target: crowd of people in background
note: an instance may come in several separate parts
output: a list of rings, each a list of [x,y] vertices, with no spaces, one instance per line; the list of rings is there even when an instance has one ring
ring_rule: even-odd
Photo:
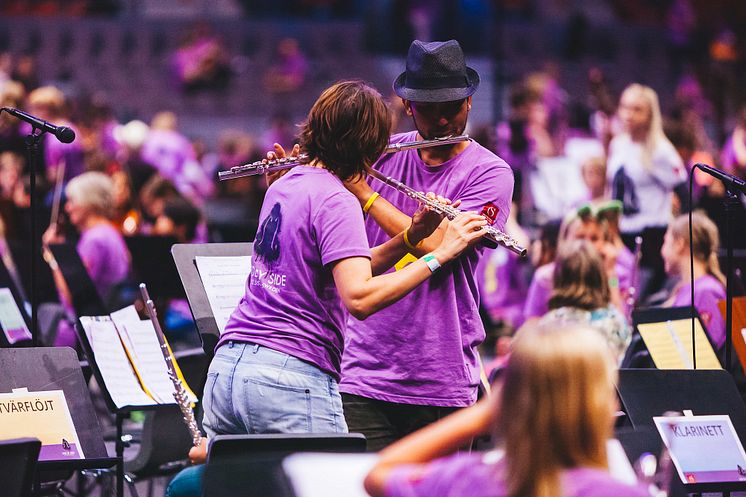
[[[511,164],[516,180],[513,209],[507,225],[509,233],[531,248],[531,258],[524,260],[501,248],[483,259],[478,269],[483,316],[495,339],[509,334],[527,320],[571,312],[585,312],[589,323],[606,329],[617,353],[622,355],[629,333],[631,304],[641,303],[685,302],[675,278],[683,274],[670,261],[672,226],[658,263],[641,268],[633,253],[636,236],[657,237],[660,248],[669,220],[692,209],[701,209],[695,220],[709,236],[706,247],[695,248],[695,255],[706,261],[717,256],[718,226],[722,232],[722,184],[696,170],[694,177],[694,198],[689,201],[687,179],[694,163],[705,162],[742,176],[746,170],[746,109],[737,115],[725,140],[717,139],[710,104],[697,78],[684,76],[674,91],[674,108],[663,114],[655,89],[632,82],[617,96],[600,69],[591,69],[587,95],[567,95],[555,67],[526,75],[510,88],[508,118],[496,124],[474,124],[466,131]],[[294,143],[295,123],[284,112],[278,112],[262,137],[237,130],[224,131],[214,145],[181,134],[176,114],[167,110],[158,111],[148,123],[138,119],[120,123],[110,106],[98,99],[69,98],[60,88],[40,83],[33,73],[33,62],[5,55],[0,74],[0,104],[23,109],[46,120],[71,127],[78,136],[72,144],[63,144],[48,135],[43,142],[43,159],[37,178],[45,209],[52,210],[56,191],[77,177],[96,172],[111,180],[105,185],[106,210],[96,209],[121,235],[171,235],[183,242],[221,240],[219,231],[209,232],[205,208],[215,201],[234,201],[256,216],[267,186],[263,177],[256,176],[218,183],[216,171],[263,158],[273,143]],[[7,240],[28,240],[29,174],[23,139],[31,128],[5,113],[0,118],[0,217]],[[264,84],[278,93],[294,92],[302,82],[306,68],[295,40],[287,39],[277,48],[284,58],[268,73]],[[81,224],[74,195],[67,189],[62,197],[68,204],[47,238],[85,239],[86,227]],[[709,302],[701,312],[716,344],[721,344],[722,325]],[[400,98],[389,98],[393,133],[407,126]],[[608,281],[612,294],[600,293],[594,302],[579,301],[572,296],[602,283]],[[204,84],[204,79],[189,80],[190,70],[182,66],[185,86]],[[716,275],[708,280],[716,289],[723,286],[717,270],[697,273]],[[591,252],[569,243],[574,240],[590,242]],[[560,248],[566,243],[576,248],[572,258]],[[185,58],[186,46],[175,55],[176,62]],[[567,281],[568,271],[578,275],[578,281]],[[210,57],[208,36],[203,51]],[[200,45],[199,31],[191,41]],[[634,303],[628,295],[636,291]]]

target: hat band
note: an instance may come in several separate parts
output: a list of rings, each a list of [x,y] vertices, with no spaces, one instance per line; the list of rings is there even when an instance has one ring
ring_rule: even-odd
[[[405,87],[415,89],[434,89],[457,88],[466,88],[470,86],[466,75],[442,76],[438,77],[418,77],[407,73],[405,80]]]

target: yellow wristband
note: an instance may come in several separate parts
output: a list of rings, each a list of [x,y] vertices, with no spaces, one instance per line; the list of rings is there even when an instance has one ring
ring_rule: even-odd
[[[412,250],[416,250],[418,246],[423,242],[421,240],[416,246],[411,243],[408,236],[408,228],[404,230],[403,234],[403,238],[405,246]]]
[[[366,215],[367,214],[373,204],[378,197],[380,196],[378,192],[374,192],[371,196],[367,201],[363,207],[363,211]]]

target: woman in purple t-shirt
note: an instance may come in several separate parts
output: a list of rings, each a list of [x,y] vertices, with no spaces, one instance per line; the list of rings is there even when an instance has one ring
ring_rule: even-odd
[[[209,437],[217,434],[279,432],[347,432],[338,385],[347,312],[360,320],[400,299],[444,264],[478,241],[485,218],[475,214],[465,214],[450,223],[441,246],[398,272],[381,274],[408,252],[407,244],[414,245],[426,237],[440,224],[440,216],[421,208],[410,227],[384,244],[369,248],[359,202],[345,187],[344,182],[363,178],[366,170],[382,153],[389,140],[389,113],[379,93],[361,82],[340,82],[324,91],[312,108],[300,134],[300,145],[307,158],[269,186],[260,215],[246,292],[221,335],[208,375],[204,399],[204,426]]]
[[[616,397],[614,388],[615,364],[604,339],[594,330],[583,325],[551,321],[538,325],[528,325],[518,332],[512,346],[512,353],[496,394],[419,431],[383,450],[377,463],[364,481],[366,489],[372,497],[460,497],[471,495],[486,497],[553,497],[650,496],[645,489],[616,481],[608,472],[607,441],[612,435]],[[497,449],[486,453],[455,453],[473,439],[491,433],[499,441]]]
[[[688,306],[692,305],[691,290],[691,271],[690,258],[693,252],[694,272],[694,305],[708,334],[717,350],[725,344],[725,323],[717,303],[726,298],[725,285],[725,277],[720,270],[717,256],[719,243],[718,227],[704,214],[698,211],[692,213],[693,251],[689,250],[689,232],[688,215],[679,216],[670,225],[665,235],[661,251],[666,272],[670,276],[680,277],[680,281],[675,287],[665,305],[672,306]]]
[[[77,229],[80,234],[76,249],[97,291],[104,302],[108,302],[115,286],[125,280],[130,271],[130,255],[122,235],[112,223],[110,218],[113,201],[113,183],[110,177],[100,172],[87,172],[72,179],[65,188],[66,198],[65,211],[71,224]],[[44,258],[49,264],[63,306],[72,314],[72,297],[57,263],[48,248],[50,244],[65,242],[64,236],[59,232],[56,223],[47,229],[42,238]],[[74,346],[76,342],[72,328],[61,326],[55,345]]]

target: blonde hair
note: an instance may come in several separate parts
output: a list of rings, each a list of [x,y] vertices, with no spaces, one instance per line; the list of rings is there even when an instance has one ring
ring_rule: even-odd
[[[612,435],[612,415],[615,404],[614,396],[615,364],[606,342],[598,332],[587,326],[556,321],[526,325],[517,333],[505,372],[499,401],[501,407],[497,420],[497,435],[503,439],[506,453],[506,470],[505,479],[508,497],[555,497],[561,495],[560,471],[581,466],[607,468],[606,440]]]
[[[28,96],[28,104],[31,106],[44,109],[50,117],[62,117],[65,112],[66,101],[63,92],[54,86],[45,86],[33,90]]]
[[[549,310],[567,306],[587,310],[591,310],[608,306],[610,299],[610,292],[607,278],[601,257],[591,243],[584,240],[567,240],[559,249],[555,264],[553,278],[553,289],[549,302]]]
[[[701,211],[694,211],[692,214],[692,232],[693,236],[692,253],[693,257],[705,263],[707,272],[716,278],[724,285],[726,284],[726,279],[720,268],[718,259],[719,239],[719,232],[717,227],[714,222]],[[688,214],[679,216],[670,224],[669,229],[674,239],[678,239],[683,240],[687,248],[689,247],[689,223]]]
[[[114,184],[112,179],[104,173],[96,172],[86,172],[70,180],[65,189],[66,196],[73,199],[76,203],[86,207],[96,214],[109,218],[111,217],[113,206],[113,198]]]
[[[625,95],[635,94],[644,101],[648,108],[650,113],[650,119],[648,125],[648,130],[643,143],[642,166],[648,171],[652,170],[653,166],[653,157],[656,149],[661,142],[670,142],[666,136],[663,129],[663,121],[658,96],[655,90],[650,87],[637,83],[633,83],[626,87],[621,96],[620,101],[624,98]]]

